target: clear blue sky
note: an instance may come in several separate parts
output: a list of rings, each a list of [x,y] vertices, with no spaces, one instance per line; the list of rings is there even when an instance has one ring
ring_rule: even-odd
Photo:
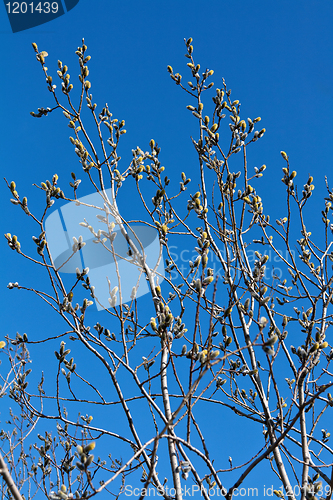
[[[285,216],[279,204],[284,203],[280,151],[287,151],[301,189],[310,172],[314,177],[316,202],[312,201],[309,226],[318,222],[323,204],[325,174],[333,184],[332,166],[333,40],[332,34],[333,6],[330,0],[256,1],[169,1],[82,1],[68,13],[42,26],[13,34],[3,6],[0,14],[1,70],[1,152],[2,176],[17,182],[19,193],[27,196],[32,210],[40,205],[32,184],[50,179],[54,173],[58,173],[61,187],[67,188],[71,170],[83,179],[80,168],[68,139],[69,131],[61,113],[40,119],[31,118],[30,112],[53,104],[31,44],[37,42],[39,49],[48,51],[47,67],[56,78],[57,59],[68,65],[73,84],[78,72],[75,50],[84,36],[91,58],[89,65],[93,96],[100,107],[106,102],[116,118],[125,119],[127,132],[120,150],[125,164],[131,160],[131,149],[137,146],[147,149],[150,138],[154,138],[162,149],[161,158],[171,176],[185,170],[188,176],[197,167],[190,138],[196,131],[196,124],[185,107],[192,102],[170,79],[165,67],[169,64],[188,81],[183,38],[193,37],[196,62],[215,71],[213,80],[219,88],[223,76],[235,99],[240,99],[244,116],[261,116],[267,134],[251,149],[250,160],[255,166],[267,165],[267,174],[263,180],[263,198],[267,212],[275,213],[275,218]],[[36,283],[35,269],[11,250],[3,239],[0,249],[3,266],[1,275],[2,319],[2,337],[6,334],[14,336],[16,331],[40,338],[49,327],[45,309],[38,310],[38,302],[30,296],[6,288],[8,281],[18,281],[23,284]],[[9,191],[2,181],[1,192],[1,232],[17,234],[23,245],[25,240],[31,240],[32,228],[21,210],[9,203]],[[81,194],[89,194],[89,188],[83,185]],[[259,485],[264,480],[257,476]]]

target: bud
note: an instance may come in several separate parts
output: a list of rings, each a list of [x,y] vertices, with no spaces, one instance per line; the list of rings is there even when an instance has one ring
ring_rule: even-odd
[[[204,286],[209,285],[214,279],[214,277],[212,276],[206,276],[208,277],[204,278],[203,283]]]
[[[261,317],[259,322],[259,326],[260,328],[264,328],[267,324],[268,323],[268,319],[265,317]],[[267,341],[266,344],[270,345],[272,344],[269,344],[269,341]]]
[[[278,340],[278,336],[276,335],[275,335],[271,337],[265,342],[266,347],[267,346],[273,346],[276,342]]]
[[[207,351],[206,349],[204,350],[200,353],[200,358],[199,358],[201,363],[203,364],[207,359]]]
[[[320,346],[321,345],[317,342],[313,344],[309,352],[312,353],[318,350]]]
[[[201,261],[201,255],[197,255],[199,256],[195,259],[194,263],[194,267],[198,267]]]
[[[194,284],[195,288],[198,293],[201,291],[201,283],[200,279],[197,279]]]
[[[224,385],[227,381],[226,379],[222,379],[221,377],[218,377],[216,381],[216,387],[218,388]]]
[[[267,355],[272,356],[275,354],[274,350],[275,349],[269,346],[265,345],[263,346],[263,350]]]
[[[173,69],[172,66],[168,65],[167,68],[168,72],[172,74],[173,73]]]
[[[96,445],[95,442],[91,442],[91,443],[86,446],[85,445],[84,452],[87,453],[88,453],[94,449]]]
[[[281,151],[280,153],[284,160],[288,161],[288,157],[286,153],[287,152]]]
[[[85,462],[85,466],[86,468],[90,466],[94,458],[94,455],[89,455],[86,461]]]
[[[116,295],[107,299],[109,300],[108,301],[111,307],[114,308],[116,305],[117,299]]]

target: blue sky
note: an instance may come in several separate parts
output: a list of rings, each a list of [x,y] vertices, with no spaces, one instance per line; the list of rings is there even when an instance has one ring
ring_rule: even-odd
[[[89,64],[92,92],[99,107],[107,102],[115,117],[125,120],[127,132],[120,149],[124,165],[131,161],[131,150],[137,146],[146,150],[151,137],[162,147],[161,161],[168,169],[168,176],[179,175],[184,170],[189,177],[195,176],[197,165],[190,137],[196,133],[196,124],[186,106],[193,103],[171,80],[166,69],[168,63],[187,80],[191,78],[186,67],[184,38],[193,37],[195,60],[205,67],[215,70],[213,80],[219,88],[223,76],[234,98],[240,100],[244,116],[261,116],[267,134],[249,151],[249,161],[256,166],[267,165],[267,174],[262,180],[262,196],[266,210],[275,218],[284,216],[284,192],[281,180],[282,172],[281,149],[287,152],[301,189],[311,172],[317,189],[308,214],[311,230],[316,232],[325,193],[324,175],[333,183],[331,138],[332,134],[333,71],[332,2],[319,0],[269,2],[261,0],[250,2],[243,0],[236,2],[216,1],[205,4],[199,1],[137,2],[130,0],[121,2],[80,0],[79,4],[67,14],[39,27],[13,34],[3,6],[0,18],[0,39],[2,48],[1,105],[1,130],[2,176],[17,183],[19,193],[27,196],[31,209],[38,209],[40,201],[32,184],[50,179],[55,172],[59,175],[59,186],[67,189],[71,170],[83,179],[83,174],[68,140],[69,132],[65,118],[59,113],[40,119],[32,119],[29,112],[52,105],[51,96],[46,87],[41,69],[30,43],[37,42],[39,49],[48,51],[47,67],[55,78],[58,58],[68,65],[73,85],[78,73],[77,57],[74,52],[84,36],[91,59]],[[3,335],[27,332],[30,337],[41,338],[49,328],[55,331],[59,323],[56,318],[52,320],[31,295],[7,290],[8,281],[38,284],[36,269],[10,250],[4,238],[0,249],[3,265],[1,284]],[[33,226],[19,209],[9,203],[9,191],[2,181],[1,194],[1,232],[17,234],[22,244],[32,249],[31,237]],[[88,184],[82,183],[81,195],[91,193]],[[232,439],[238,439],[236,430]]]

